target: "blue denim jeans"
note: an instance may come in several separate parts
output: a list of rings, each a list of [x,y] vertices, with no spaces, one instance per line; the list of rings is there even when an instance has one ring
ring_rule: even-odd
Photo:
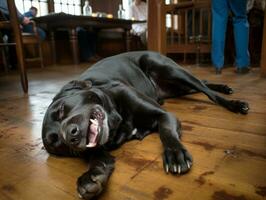
[[[250,66],[250,58],[248,49],[249,37],[249,24],[247,18],[247,12],[246,10],[247,0],[212,0],[212,50],[211,54],[214,67],[218,69],[222,68],[224,64],[224,53],[226,32],[228,16],[230,11],[232,12],[233,20],[234,37],[236,53],[235,63],[236,67],[241,68]]]
[[[96,53],[97,35],[95,31],[89,31],[81,27],[77,27],[78,40],[80,52],[80,57],[81,61],[88,61],[89,58],[93,57]]]
[[[46,32],[42,29],[38,27],[37,28],[37,32],[39,36],[42,41],[45,40],[46,36]],[[23,25],[23,32],[29,33],[33,33],[34,32],[33,30],[33,26],[30,24],[26,25]]]

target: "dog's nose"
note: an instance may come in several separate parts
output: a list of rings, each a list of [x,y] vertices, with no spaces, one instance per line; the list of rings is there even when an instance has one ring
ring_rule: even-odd
[[[68,126],[68,130],[67,130],[69,135],[70,134],[73,136],[77,136],[79,133],[79,129],[77,125],[76,124],[72,124]]]
[[[80,140],[80,131],[78,125],[74,124],[70,124],[69,126],[68,124],[67,131],[67,139],[68,143],[72,145],[76,145],[79,144]]]

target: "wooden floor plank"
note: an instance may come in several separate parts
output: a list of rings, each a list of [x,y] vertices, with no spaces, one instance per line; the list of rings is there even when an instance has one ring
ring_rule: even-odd
[[[234,88],[235,93],[229,96],[221,95],[229,99],[239,99],[248,101],[251,108],[249,115],[234,114],[214,104],[204,94],[195,94],[177,99],[170,99],[166,101],[163,107],[181,120],[183,129],[182,139],[184,144],[193,155],[194,163],[191,172],[182,176],[175,176],[164,173],[162,163],[162,146],[158,134],[154,133],[140,141],[131,141],[112,153],[116,158],[116,167],[104,193],[99,199],[106,200],[150,200],[189,200],[193,199],[206,200],[261,200],[266,198],[266,87],[266,79],[260,78],[259,69],[253,69],[251,73],[241,76],[234,74],[234,68],[226,68],[220,76],[215,75],[213,69],[209,67],[203,67],[187,66],[186,69],[201,78],[211,82],[228,84]],[[41,127],[44,114],[56,92],[67,82],[77,77],[87,66],[83,64],[78,66],[55,66],[42,69],[29,69],[29,95],[24,95],[21,89],[18,75],[14,72],[0,76],[0,200],[25,200],[46,199],[57,200],[61,199],[70,200],[79,200],[76,190],[76,181],[79,176],[86,171],[89,165],[84,161],[78,158],[66,158],[50,156],[44,149],[41,140]]]

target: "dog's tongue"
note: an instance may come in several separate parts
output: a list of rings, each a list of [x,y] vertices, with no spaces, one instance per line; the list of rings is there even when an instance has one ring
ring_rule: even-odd
[[[89,140],[87,146],[88,147],[92,147],[96,146],[97,142],[96,144],[96,140],[98,133],[97,128],[98,130],[98,125],[97,123],[93,123],[90,125],[90,129],[88,139]]]

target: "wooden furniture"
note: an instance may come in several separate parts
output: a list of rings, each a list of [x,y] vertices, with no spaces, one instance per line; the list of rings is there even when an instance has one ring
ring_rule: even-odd
[[[5,51],[4,47],[9,46],[15,46],[16,48],[17,59],[21,77],[21,81],[24,92],[27,93],[28,89],[28,83],[26,69],[26,62],[36,61],[40,61],[41,67],[43,67],[43,59],[41,46],[40,39],[38,35],[36,26],[34,21],[29,22],[32,24],[33,28],[33,33],[25,33],[21,31],[21,29],[20,25],[17,20],[18,18],[16,10],[16,7],[13,0],[11,1],[7,1],[10,15],[10,20],[4,19],[4,17],[1,17],[0,22],[0,32],[4,30],[9,31],[11,37],[8,41],[4,41],[2,37],[0,41],[0,45],[2,52],[3,62],[5,67],[5,71],[8,71],[8,61],[7,56],[8,56]],[[38,56],[36,56],[32,58],[27,58],[25,55],[25,50],[24,52],[25,45],[33,45],[37,46],[38,50]]]
[[[101,12],[113,14],[114,17],[117,17],[117,12],[119,8],[119,4],[123,3],[122,2],[121,0],[89,0],[90,4],[92,7],[93,12],[98,11],[96,12]]]
[[[22,32],[22,41],[24,45],[33,45],[37,46],[38,50],[38,56],[36,56],[33,58],[29,58],[25,57],[25,60],[28,62],[35,61],[39,61],[41,65],[42,69],[44,67],[43,62],[43,57],[41,45],[41,41],[38,34],[36,24],[32,19],[30,23],[31,23],[33,27],[33,33],[28,33]]]
[[[195,94],[180,98],[166,100],[163,108],[182,120],[182,141],[193,156],[194,164],[190,172],[181,176],[177,175],[166,174],[163,169],[162,158],[163,147],[158,134],[150,134],[141,141],[137,140],[130,141],[111,153],[116,158],[115,169],[108,183],[105,187],[105,191],[99,200],[265,200],[266,137],[265,132],[266,128],[265,91],[266,79],[260,77],[258,67],[244,76],[236,76],[233,68],[225,68],[218,78],[210,69],[212,65],[208,67],[184,67],[195,75],[211,82],[221,81],[225,84],[233,85],[236,90],[232,97],[226,98],[240,99],[250,102],[252,108],[250,113],[245,116],[232,113],[210,102],[204,94]],[[55,94],[61,89],[62,84],[78,76],[87,69],[87,65],[82,64],[74,70],[72,65],[50,67],[43,70],[39,68],[31,72],[30,76],[32,85],[30,99],[16,95],[19,91],[13,83],[14,76],[11,72],[7,77],[0,76],[0,164],[0,188],[0,200],[79,200],[76,188],[77,178],[88,169],[88,161],[81,158],[56,157],[47,153],[40,138],[42,129],[41,123],[45,112]]]
[[[166,5],[164,0],[157,0],[153,2],[149,1],[148,6],[149,11],[148,32],[148,49],[158,51],[164,54],[173,53],[184,53],[184,61],[186,61],[186,53],[196,53],[197,57],[197,62],[199,62],[199,53],[209,53],[211,44],[211,22],[210,1],[206,0],[182,1],[178,1],[178,3]]]
[[[26,69],[24,56],[24,52],[22,40],[22,36],[19,23],[15,4],[14,0],[8,0],[7,2],[10,15],[10,21],[1,21],[0,24],[0,29],[7,28],[11,28],[12,32],[13,32],[15,41],[11,43],[1,43],[0,46],[13,45],[15,45],[16,49],[18,66],[20,71],[21,85],[22,83],[23,90],[26,94],[28,91],[28,82]]]
[[[40,39],[38,35],[38,34],[35,22],[31,20],[30,23],[33,27],[33,33],[27,33],[19,31],[22,36],[22,41],[23,45],[29,45],[36,46],[38,49],[38,55],[32,58],[26,57],[24,54],[24,59],[26,62],[39,61],[41,65],[42,69],[43,67],[43,57]],[[15,36],[11,34],[11,42],[6,41],[1,38],[0,37],[1,42],[0,46],[2,47],[6,46],[12,46],[17,44],[14,42],[14,38]],[[5,30],[11,31],[12,29],[11,24],[7,21],[2,20],[1,22],[0,20],[1,25],[0,29]],[[8,71],[8,65],[9,63],[7,57],[8,56],[5,50],[2,48],[3,64],[4,62],[5,71]],[[3,34],[1,34],[1,36],[2,38]]]
[[[51,14],[44,16],[34,18],[34,21],[40,26],[46,29],[50,32],[53,61],[54,65],[56,63],[55,38],[55,31],[60,29],[61,30],[63,29],[68,30],[72,53],[73,61],[74,65],[79,63],[78,39],[77,36],[77,27],[92,28],[97,31],[104,29],[108,29],[121,28],[124,32],[125,46],[127,51],[131,50],[130,49],[130,45],[131,37],[130,31],[133,23],[144,23],[145,21],[130,20],[113,18],[100,17],[84,16],[79,16],[62,13],[54,13],[56,14]]]

